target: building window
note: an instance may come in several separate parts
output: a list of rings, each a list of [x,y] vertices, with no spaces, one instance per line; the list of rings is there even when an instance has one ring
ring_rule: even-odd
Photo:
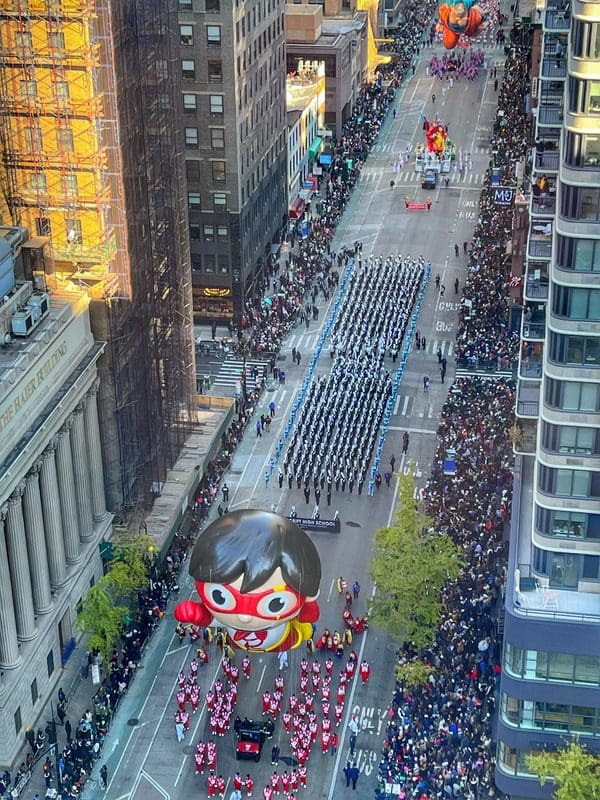
[[[195,113],[197,109],[197,98],[195,94],[183,93],[183,108],[185,113]]]
[[[189,229],[190,240],[200,240],[200,224],[190,224]]]
[[[572,511],[547,509],[536,505],[536,529],[542,534],[552,536],[575,538],[600,539],[600,514],[590,514]]]
[[[600,81],[587,81],[588,91],[588,112],[592,114],[600,114]]]
[[[217,236],[219,241],[223,242],[227,242],[229,237],[228,234],[228,226],[224,225],[217,225]]]
[[[20,90],[21,98],[26,99],[35,99],[38,93],[37,90],[37,85],[36,81],[30,80],[21,80],[20,83]]]
[[[210,112],[212,116],[220,116],[224,113],[223,96],[221,95],[209,95],[209,104]]]
[[[78,195],[78,179],[76,174],[70,174],[63,176],[63,190],[65,194],[71,197]]]
[[[217,46],[221,44],[221,25],[207,25],[206,28],[207,44],[210,46]]]
[[[220,13],[220,0],[206,0],[205,4],[206,12],[209,13]]]
[[[17,31],[15,34],[15,41],[17,48],[30,52],[31,52],[33,48],[32,43],[32,34],[27,31]]]
[[[600,221],[600,189],[593,187],[574,186],[563,183],[561,195],[561,215],[566,219],[570,219],[594,222]]]
[[[210,128],[210,133],[211,149],[216,150],[225,150],[225,130],[222,128]]]
[[[594,497],[600,497],[600,472],[596,473],[585,470],[577,470],[549,467],[540,463],[538,467],[538,488],[541,492],[561,497],[578,497],[583,498]]]
[[[214,254],[204,254],[203,258],[204,266],[204,271],[209,274],[214,274],[215,270],[216,259]]]
[[[179,10],[193,10],[193,0],[178,0],[178,6]]]
[[[594,413],[600,409],[598,384],[569,381],[564,381],[548,378],[546,382],[546,396],[545,401],[550,407],[568,411]]]
[[[69,86],[67,81],[62,80],[58,80],[54,82],[54,92],[57,99],[65,100],[69,99]]]
[[[72,131],[68,128],[63,126],[58,128],[56,133],[57,137],[57,143],[59,151],[64,152],[74,152],[74,143]]]
[[[30,173],[29,177],[29,181],[30,189],[34,191],[46,193],[47,188],[46,176],[42,173]]]
[[[210,242],[214,241],[214,225],[203,225],[203,237],[205,241]]]
[[[186,172],[186,179],[190,181],[200,181],[200,161],[196,160],[186,160],[185,164]]]
[[[20,705],[14,713],[14,721],[15,733],[18,737],[22,728],[21,707],[20,709]]]
[[[198,127],[185,127],[185,146],[189,148],[197,148],[199,143]]]
[[[48,45],[50,49],[57,50],[65,50],[65,41],[64,34],[59,31],[53,31],[48,33]]]
[[[70,244],[74,244],[81,245],[83,242],[81,220],[74,218],[66,218],[65,221],[67,242]]]
[[[38,153],[42,151],[42,136],[40,128],[37,126],[26,126],[24,129],[25,146],[27,153],[33,154],[34,153]]]
[[[180,45],[185,46],[189,46],[193,45],[193,26],[188,24],[179,24],[180,41]]]
[[[595,443],[596,439],[596,432],[594,428],[559,425],[543,422],[542,429],[542,435],[543,447],[548,451],[563,454],[586,455],[596,455],[598,449]]]
[[[537,701],[521,700],[510,697],[503,693],[501,700],[501,713],[503,718],[508,724],[527,729],[557,731],[562,732],[592,734],[600,733],[598,714],[598,708]],[[573,656],[570,656],[571,668]]]
[[[221,160],[213,161],[211,162],[212,174],[212,180],[215,182],[221,182],[221,183],[226,181],[226,162]]]
[[[221,83],[223,78],[222,64],[221,60],[208,60],[208,81],[211,83]]]
[[[190,59],[181,61],[182,77],[184,79],[188,79],[192,80],[195,79],[195,61]]]
[[[35,705],[39,696],[38,693],[37,679],[34,678],[30,685],[31,699],[32,705]]]
[[[195,272],[201,272],[202,270],[202,262],[200,257],[192,257],[191,263],[192,271]]]
[[[227,197],[226,193],[222,192],[215,192],[212,194],[213,204],[213,210],[216,212],[222,212],[227,210]]]
[[[50,219],[45,217],[39,217],[35,219],[36,227],[36,231],[38,236],[49,237],[52,235]]]
[[[48,651],[47,660],[47,674],[49,678],[53,673],[54,671],[54,661],[53,650]]]
[[[553,286],[553,313],[557,316],[575,320],[583,320],[600,321],[600,289],[590,289],[557,285]]]
[[[557,236],[558,250],[558,265],[563,269],[586,272],[591,271],[600,271],[600,240],[586,239],[573,239],[559,235]]]
[[[600,366],[600,338],[577,336],[552,332],[550,340],[550,359],[557,363],[579,366],[594,367]]]
[[[230,270],[230,266],[228,258],[223,255],[219,255],[219,261],[218,270],[221,275],[229,274]]]
[[[201,194],[198,192],[188,192],[188,207],[192,209],[200,209],[201,205]]]

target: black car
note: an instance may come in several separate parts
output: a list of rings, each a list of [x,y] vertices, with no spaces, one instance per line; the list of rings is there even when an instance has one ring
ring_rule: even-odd
[[[263,746],[266,740],[272,737],[274,730],[274,724],[272,720],[262,721],[255,721],[244,719],[239,726],[234,726],[237,728],[236,759],[240,760],[244,759],[253,760],[256,762],[260,761]]]
[[[423,189],[435,189],[437,185],[438,175],[436,171],[432,170],[426,170],[423,175],[422,183],[421,185]]]

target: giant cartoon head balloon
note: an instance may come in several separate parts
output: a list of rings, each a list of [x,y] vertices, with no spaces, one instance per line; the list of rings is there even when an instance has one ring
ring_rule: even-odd
[[[438,29],[443,35],[443,44],[446,49],[454,49],[462,36],[475,37],[484,26],[486,19],[480,8],[474,4],[473,0],[467,0],[461,1],[451,0],[440,5],[438,9],[439,22]]]
[[[321,565],[316,547],[306,533],[289,520],[274,513],[258,510],[242,510],[226,514],[211,524],[199,537],[193,549],[189,572],[194,579],[200,602],[190,600],[179,603],[174,611],[177,620],[202,626],[217,626],[226,629],[232,645],[243,650],[257,652],[282,651],[297,647],[312,636],[312,625],[319,617],[318,598],[321,575]]]

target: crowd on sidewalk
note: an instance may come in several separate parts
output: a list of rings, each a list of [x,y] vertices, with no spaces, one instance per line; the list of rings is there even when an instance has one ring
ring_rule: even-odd
[[[509,329],[508,308],[512,257],[507,251],[507,244],[512,238],[512,208],[494,205],[494,187],[491,180],[492,168],[500,170],[494,181],[509,186],[516,184],[515,163],[525,156],[530,138],[527,119],[523,111],[527,86],[527,51],[515,44],[505,63],[504,76],[498,95],[498,109],[491,146],[494,159],[487,174],[485,185],[480,197],[479,217],[468,258],[468,273],[463,292],[456,343],[456,353],[459,364],[496,369],[510,369],[518,359],[519,333]]]

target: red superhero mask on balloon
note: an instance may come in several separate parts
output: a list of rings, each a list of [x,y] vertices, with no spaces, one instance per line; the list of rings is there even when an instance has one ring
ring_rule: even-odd
[[[217,626],[225,629],[233,646],[249,651],[280,651],[297,647],[312,635],[312,625],[319,617],[317,599],[321,574],[320,560],[314,544],[306,534],[289,520],[270,512],[247,510],[227,514],[215,521],[201,534],[193,550],[189,571],[194,579],[200,602],[184,601],[175,608],[175,617],[181,622],[187,622],[202,626]]]

